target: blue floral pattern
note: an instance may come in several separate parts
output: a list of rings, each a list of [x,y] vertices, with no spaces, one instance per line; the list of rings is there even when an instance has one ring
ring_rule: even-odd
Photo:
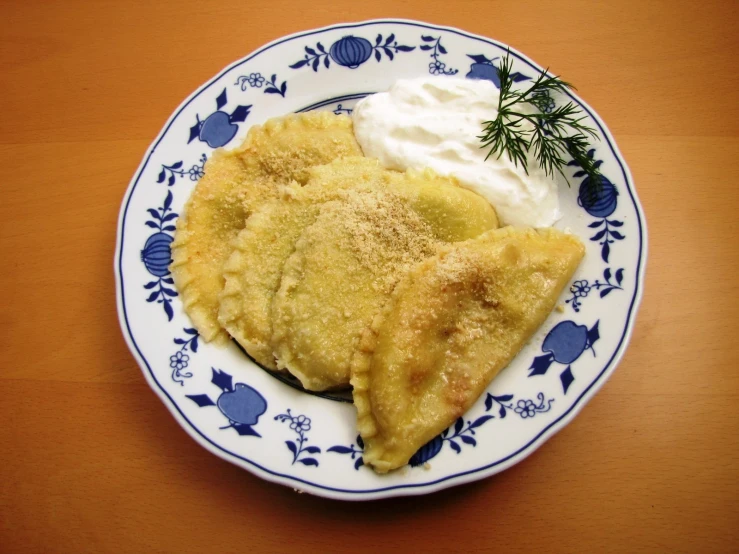
[[[534,95],[532,101],[541,111],[543,113],[552,113],[556,106],[554,99],[546,92],[541,92],[541,93]]]
[[[435,437],[419,449],[409,460],[411,467],[421,466],[440,453],[444,444],[448,444],[451,449],[459,455],[464,445],[473,447],[477,446],[476,430],[497,416],[487,413],[472,420],[457,419],[454,425]],[[505,418],[510,409],[522,419],[533,418],[536,414],[548,412],[551,408],[554,399],[546,400],[543,392],[537,395],[538,404],[529,399],[520,399],[514,404],[514,395],[510,394],[496,396],[488,393],[485,400],[485,412],[490,412],[494,407],[498,408],[497,417],[501,419]],[[350,456],[356,471],[365,464],[363,458],[364,445],[361,436],[357,436],[355,443],[348,446],[340,445],[330,446],[326,451]]]
[[[201,408],[215,406],[229,420],[229,424],[219,429],[226,429],[233,428],[239,435],[261,437],[254,427],[258,422],[260,416],[267,411],[267,402],[257,390],[243,383],[233,384],[232,376],[224,371],[212,368],[212,374],[211,383],[223,391],[215,402],[206,394],[192,395],[185,395]]]
[[[181,348],[170,357],[170,366],[173,370],[172,375],[172,380],[184,386],[184,380],[188,378],[192,377],[192,373],[183,371],[188,367],[190,357],[185,353],[189,350],[193,353],[197,353],[198,347],[198,340],[199,334],[197,330],[193,328],[183,328],[184,333],[186,334],[186,338],[176,338],[172,341]]]
[[[155,302],[161,305],[169,321],[173,320],[174,312],[171,305],[172,298],[177,297],[179,293],[165,285],[173,285],[174,281],[170,276],[169,266],[171,262],[171,244],[174,239],[172,233],[176,229],[172,222],[179,216],[171,208],[173,197],[172,192],[168,191],[162,206],[156,209],[147,209],[151,218],[144,223],[157,231],[148,237],[140,254],[141,259],[149,273],[157,278],[145,284],[143,288],[152,291],[145,301],[150,303]]]
[[[284,98],[287,90],[287,83],[285,80],[280,84],[277,83],[277,75],[274,73],[268,81],[261,73],[256,72],[248,75],[242,75],[237,78],[234,85],[239,86],[242,91],[246,91],[249,87],[259,89],[266,83],[263,93],[267,94],[278,94]]]
[[[410,459],[409,463],[413,468],[424,464],[437,455],[441,450],[445,442],[448,443],[452,450],[459,454],[462,452],[462,445],[466,445],[474,447],[478,444],[474,437],[476,429],[480,427],[490,420],[495,418],[491,415],[483,415],[472,421],[468,420],[465,426],[465,422],[462,417],[458,418],[453,427],[447,429],[424,446]]]
[[[338,445],[327,448],[327,452],[332,452],[345,455],[349,454],[351,460],[355,460],[354,467],[357,470],[364,465],[362,454],[363,454],[364,444],[360,434],[356,438],[356,443],[348,446]]]
[[[491,41],[431,25],[400,21],[386,21],[344,25],[305,33],[277,41],[233,65],[199,89],[174,113],[133,177],[122,206],[116,256],[117,290],[123,333],[154,390],[162,397],[169,397],[179,414],[178,422],[214,452],[248,470],[269,475],[271,480],[320,495],[355,499],[384,497],[411,491],[426,492],[458,482],[461,474],[473,479],[489,475],[520,460],[547,439],[546,429],[551,423],[560,426],[589,398],[581,392],[604,382],[626,346],[640,299],[647,240],[641,209],[626,166],[609,133],[589,107],[582,106],[602,134],[596,155],[609,171],[600,193],[593,195],[585,174],[571,178],[581,167],[565,172],[575,189],[566,198],[565,217],[570,218],[576,198],[583,211],[564,224],[574,226],[587,244],[588,257],[566,296],[572,326],[583,327],[594,358],[579,348],[580,330],[559,345],[569,352],[537,339],[534,352],[518,361],[531,370],[507,377],[504,382],[522,382],[538,389],[518,388],[521,394],[506,400],[507,394],[492,393],[491,407],[483,412],[484,395],[456,430],[457,421],[437,440],[442,445],[427,476],[417,469],[389,480],[363,469],[364,445],[351,429],[320,423],[310,405],[323,403],[327,411],[340,413],[342,406],[308,398],[298,406],[288,399],[294,392],[261,377],[230,377],[223,369],[207,375],[209,351],[199,338],[185,348],[175,340],[189,341],[194,337],[182,331],[191,327],[178,301],[159,288],[175,289],[168,270],[174,221],[186,200],[187,191],[176,193],[177,183],[187,189],[203,175],[205,158],[218,143],[229,149],[252,119],[312,108],[309,103],[323,104],[319,108],[349,115],[357,98],[380,89],[392,79],[459,70],[456,74],[496,82],[498,59],[506,49]],[[538,68],[512,51],[519,86],[525,87]],[[299,459],[314,458],[321,467],[304,466],[285,450],[287,439],[294,443]],[[495,438],[499,432],[520,434],[521,441],[512,448]],[[294,71],[287,67],[290,61],[303,61],[306,44],[318,55]],[[301,433],[323,451],[313,454],[297,447]],[[470,433],[470,425],[483,415],[505,420],[499,425],[486,421]],[[554,110],[561,99],[542,99],[542,111]],[[295,416],[296,421],[274,421],[275,414]],[[161,198],[169,189],[176,197],[165,206]],[[239,107],[247,102],[235,116],[244,116],[244,123],[230,120]],[[387,46],[394,59],[383,48],[390,35],[394,41]],[[156,218],[143,210],[150,207],[158,214]],[[176,324],[168,326],[160,311]],[[452,441],[459,447],[461,454],[453,453]],[[602,341],[597,336],[598,324],[603,329]],[[261,94],[280,95],[279,101]],[[608,298],[597,300],[606,289]],[[380,72],[388,78],[375,81]],[[476,440],[474,446],[460,437]]]
[[[600,241],[601,249],[601,256],[604,262],[608,263],[611,249],[610,245],[617,240],[619,241],[625,238],[623,233],[613,228],[618,228],[623,226],[623,222],[615,219],[606,219],[605,217],[600,220],[589,224],[588,227],[593,228],[597,228],[602,227],[602,229],[596,232],[590,239],[592,241]]]
[[[534,417],[538,413],[544,413],[550,410],[554,399],[545,400],[544,394],[540,392],[537,396],[538,404],[535,404],[533,400],[527,399],[520,399],[514,404],[513,402],[514,396],[509,394],[497,396],[487,393],[485,403],[486,412],[496,407],[498,408],[498,415],[501,419],[505,418],[509,410],[513,410],[520,418],[525,419]]]
[[[178,161],[171,165],[161,164],[161,170],[157,179],[157,183],[162,183],[166,180],[168,186],[173,186],[176,181],[176,176],[183,177],[186,175],[194,182],[198,181],[204,174],[204,166],[207,160],[207,156],[203,153],[199,160],[199,164],[194,164],[188,169],[183,169],[183,161]]]
[[[580,307],[582,303],[581,299],[586,298],[592,289],[598,290],[600,298],[604,298],[615,290],[623,290],[622,286],[624,274],[624,268],[620,268],[616,270],[614,275],[610,267],[607,267],[603,273],[603,282],[597,279],[591,283],[587,280],[577,280],[571,285],[569,290],[572,296],[564,301],[570,303],[575,312],[579,312]],[[614,282],[610,282],[613,277]]]
[[[399,45],[395,38],[395,34],[391,33],[385,39],[381,33],[377,35],[374,45],[367,39],[350,35],[344,37],[333,43],[327,51],[321,42],[317,42],[315,48],[304,46],[304,58],[289,66],[292,70],[308,66],[317,72],[321,64],[328,70],[332,60],[338,65],[351,69],[355,69],[367,61],[373,54],[378,63],[383,59],[383,53],[391,62],[397,53],[414,51],[414,46]]]
[[[294,416],[288,408],[285,413],[275,416],[274,419],[281,422],[289,422],[289,427],[297,436],[297,441],[284,441],[293,457],[291,466],[298,462],[306,466],[319,466],[318,460],[310,456],[305,456],[306,453],[314,456],[321,453],[321,449],[316,446],[306,446],[308,439],[306,435],[311,428],[311,419],[303,415]]]
[[[420,49],[424,51],[431,51],[430,56],[433,60],[429,65],[429,72],[433,75],[454,75],[458,73],[458,69],[446,68],[446,64],[439,59],[441,55],[444,55],[448,53],[447,51],[441,43],[441,36],[437,37],[422,35],[421,39],[425,44],[420,45]]]
[[[336,115],[340,115],[342,114],[349,115],[349,116],[353,113],[353,109],[351,108],[344,108],[340,102],[333,111]]]
[[[247,76],[242,76],[237,79],[237,84],[240,79],[242,82],[241,86],[242,90],[246,90],[246,83],[243,81],[248,81],[249,85],[254,88],[261,88],[265,81],[264,77],[259,73],[252,73]]]

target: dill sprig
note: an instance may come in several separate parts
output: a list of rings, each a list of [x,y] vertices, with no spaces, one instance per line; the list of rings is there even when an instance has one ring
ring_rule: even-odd
[[[547,175],[554,177],[556,171],[567,180],[562,168],[568,164],[567,155],[580,166],[595,187],[601,184],[601,175],[596,161],[588,155],[590,139],[599,139],[596,130],[583,123],[586,117],[573,101],[556,108],[552,95],[574,89],[573,85],[556,77],[548,76],[545,69],[528,88],[522,91],[513,89],[512,64],[509,54],[505,54],[497,68],[500,82],[500,94],[497,117],[493,120],[484,122],[483,134],[478,137],[482,142],[482,148],[490,148],[486,158],[496,154],[499,159],[504,153],[513,161],[515,166],[521,165],[528,175],[527,158],[531,151]],[[536,107],[536,113],[526,113],[532,109],[521,111],[524,104]]]

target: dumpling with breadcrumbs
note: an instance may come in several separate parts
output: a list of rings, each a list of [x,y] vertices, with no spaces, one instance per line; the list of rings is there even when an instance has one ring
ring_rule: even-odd
[[[494,209],[481,197],[430,171],[393,173],[390,184],[383,189],[371,191],[349,190],[345,198],[323,204],[315,222],[303,231],[293,252],[284,264],[280,287],[272,302],[272,345],[278,368],[284,368],[298,378],[306,389],[317,391],[349,387],[350,361],[358,343],[361,331],[368,326],[389,296],[399,279],[416,263],[434,254],[437,247],[454,241],[465,240],[497,227]]]
[[[170,269],[185,310],[193,324],[205,341],[225,342],[228,336],[218,321],[219,297],[224,285],[223,264],[232,252],[232,241],[244,227],[248,217],[264,203],[278,196],[280,187],[294,182],[304,185],[310,167],[327,163],[341,157],[363,155],[353,135],[351,120],[345,116],[338,116],[330,112],[313,112],[270,119],[265,124],[251,127],[242,145],[232,151],[216,150],[205,166],[205,173],[192,193],[176,226]]]
[[[584,254],[584,245],[575,237],[553,229],[517,229],[508,227],[491,231],[475,239],[443,247],[437,255],[421,262],[404,275],[382,312],[364,331],[351,368],[354,404],[357,410],[357,426],[364,443],[363,461],[381,473],[403,466],[423,446],[465,413],[499,372],[506,367],[549,315]]]

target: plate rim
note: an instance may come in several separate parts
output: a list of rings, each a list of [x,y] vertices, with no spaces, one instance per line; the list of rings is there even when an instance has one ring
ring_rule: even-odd
[[[497,40],[454,27],[439,25],[417,20],[398,18],[382,18],[346,23],[340,23],[281,36],[226,66],[213,77],[199,86],[178,105],[147,149],[124,194],[119,212],[113,265],[116,288],[116,305],[119,324],[126,343],[150,387],[189,436],[209,452],[268,481],[327,498],[356,501],[425,494],[489,477],[507,469],[525,459],[570,423],[605,384],[620,362],[631,339],[643,297],[648,249],[648,234],[646,220],[631,172],[610,130],[598,114],[579,96],[569,93],[597,124],[621,167],[627,190],[635,208],[639,239],[639,250],[634,293],[627,314],[625,326],[619,344],[606,364],[590,384],[573,402],[567,411],[550,423],[522,447],[505,457],[480,467],[444,476],[429,482],[403,484],[363,490],[349,490],[312,483],[296,476],[279,473],[226,449],[212,440],[183,414],[178,405],[156,378],[148,362],[136,344],[126,316],[122,253],[124,228],[129,204],[136,185],[155,150],[181,112],[194,100],[230,71],[273,47],[288,41],[337,29],[349,29],[380,24],[399,24],[452,33],[509,50],[517,58],[539,72],[545,69],[517,49]]]

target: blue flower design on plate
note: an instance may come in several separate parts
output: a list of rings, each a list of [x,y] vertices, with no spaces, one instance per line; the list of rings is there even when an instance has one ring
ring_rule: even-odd
[[[463,418],[459,418],[455,423],[453,431],[450,427],[424,445],[411,457],[409,464],[413,467],[421,466],[440,452],[445,442],[456,452],[461,453],[461,446],[457,441],[474,447],[477,443],[473,437],[475,430],[495,417],[491,415],[483,415],[472,421],[468,421],[466,426]],[[349,454],[352,460],[364,451],[364,443],[359,435],[356,440],[356,445],[353,444],[349,446],[338,445],[328,448],[326,452],[333,452],[344,455]],[[353,466],[357,470],[364,464],[363,456],[358,456]]]
[[[188,169],[182,169],[183,165],[183,161],[178,161],[171,165],[161,164],[161,170],[157,179],[157,183],[162,183],[167,181],[168,186],[173,186],[176,180],[176,176],[183,177],[187,174],[192,182],[197,182],[204,174],[204,166],[207,159],[206,155],[202,154],[199,160],[201,164],[194,164]]]
[[[285,81],[278,85],[277,80],[277,75],[273,74],[268,82],[261,73],[251,73],[248,75],[243,75],[239,76],[234,84],[240,87],[242,91],[246,91],[250,87],[260,89],[266,82],[267,84],[263,92],[266,94],[278,94],[284,98],[287,90],[287,82]]]
[[[351,108],[344,108],[340,102],[333,111],[336,115],[340,115],[342,114],[349,115],[349,116],[353,113],[353,109]]]
[[[498,416],[502,419],[506,417],[508,411],[511,410],[523,419],[532,418],[538,413],[544,413],[550,410],[554,399],[546,400],[543,392],[537,395],[538,404],[529,399],[520,399],[514,404],[513,402],[514,396],[509,394],[496,396],[489,393],[486,395],[485,404],[486,412],[490,411],[493,407],[498,406]]]
[[[192,353],[197,353],[198,347],[198,340],[199,334],[197,330],[193,328],[183,328],[184,333],[188,336],[184,338],[176,338],[172,341],[176,344],[180,345],[180,349],[170,356],[170,366],[173,370],[172,375],[172,380],[184,386],[184,379],[192,377],[192,373],[183,371],[188,367],[190,358],[186,353],[189,348]]]
[[[447,51],[441,43],[441,36],[437,37],[422,35],[421,40],[427,44],[422,44],[419,48],[422,50],[431,52],[430,56],[433,60],[429,65],[429,72],[433,75],[454,75],[458,73],[458,69],[446,68],[446,64],[439,59],[441,55],[447,54]]]
[[[448,443],[451,448],[458,454],[462,452],[462,447],[459,442],[474,447],[478,444],[474,437],[476,429],[480,427],[490,420],[495,418],[491,415],[483,415],[472,421],[467,421],[466,426],[463,417],[458,418],[453,427],[445,430],[419,449],[411,458],[409,463],[413,468],[422,465],[437,455],[443,447],[444,443]]]
[[[364,445],[363,441],[360,435],[357,435],[355,444],[352,444],[348,446],[338,445],[327,448],[327,452],[332,452],[344,455],[349,454],[351,460],[356,460],[353,467],[357,470],[364,465],[363,457],[360,455],[363,453]]]
[[[162,305],[169,322],[172,320],[174,314],[171,304],[171,298],[178,296],[178,292],[164,285],[173,285],[174,281],[170,276],[169,266],[172,262],[171,255],[171,244],[174,239],[170,233],[176,230],[172,222],[178,217],[177,213],[172,212],[171,207],[173,197],[169,190],[162,206],[156,209],[147,209],[151,219],[144,222],[148,226],[158,231],[148,237],[140,254],[141,259],[149,273],[157,278],[145,284],[144,289],[152,290],[146,302],[156,302]]]
[[[254,428],[258,421],[260,416],[267,411],[267,402],[257,390],[243,383],[232,384],[232,376],[221,370],[212,368],[213,373],[211,382],[223,391],[215,402],[206,394],[194,395],[185,395],[200,407],[216,406],[229,421],[229,425],[219,428],[224,429],[232,428],[236,430],[239,435],[262,437]]]
[[[554,99],[547,93],[543,92],[532,96],[532,102],[540,109],[542,113],[552,113],[556,106]]]
[[[332,60],[337,64],[351,69],[355,69],[367,61],[373,54],[377,62],[381,61],[384,54],[391,62],[398,52],[411,52],[415,47],[403,45],[399,45],[395,39],[395,34],[391,33],[383,40],[383,34],[377,34],[374,46],[368,39],[351,35],[345,36],[333,43],[327,51],[321,42],[317,42],[315,49],[309,46],[304,47],[305,53],[303,58],[288,67],[298,69],[308,65],[317,73],[321,62],[327,70]]]
[[[579,312],[580,307],[582,303],[581,299],[587,297],[589,293],[592,289],[599,290],[600,298],[604,298],[615,290],[623,290],[622,284],[624,273],[624,268],[620,268],[615,271],[615,276],[612,272],[611,268],[606,268],[603,273],[604,283],[597,279],[591,283],[587,280],[579,280],[574,282],[569,289],[572,296],[564,302],[571,304],[575,312]],[[615,282],[610,282],[613,277]]]
[[[216,111],[211,114],[201,121],[199,115],[196,114],[196,124],[191,127],[188,144],[196,139],[206,143],[212,148],[222,147],[226,144],[234,137],[238,130],[237,123],[245,121],[250,112],[252,105],[240,105],[236,107],[230,115],[221,110],[228,102],[226,89],[224,88],[216,99]]]
[[[315,458],[308,456],[304,456],[304,454],[316,455],[321,453],[321,448],[314,446],[306,446],[305,443],[308,442],[307,433],[311,428],[311,419],[303,415],[294,416],[288,408],[286,413],[275,416],[274,419],[281,422],[289,422],[289,428],[297,434],[297,441],[284,441],[293,456],[292,465],[298,462],[306,466],[319,466],[319,462]]]
[[[488,39],[425,23],[386,21],[338,25],[277,40],[237,62],[199,88],[174,112],[132,179],[121,206],[116,254],[116,289],[123,333],[155,392],[171,399],[179,421],[192,435],[202,436],[205,447],[243,468],[277,482],[318,495],[359,500],[435,490],[459,482],[458,476],[468,475],[470,480],[490,475],[523,458],[547,438],[546,427],[567,422],[570,415],[593,395],[587,393],[607,380],[628,342],[641,297],[647,237],[640,205],[626,165],[607,130],[590,108],[584,108],[603,132],[595,156],[602,159],[614,188],[592,203],[578,188],[586,177],[570,178],[580,167],[565,174],[574,183],[564,224],[580,230],[587,239],[608,228],[590,247],[600,253],[584,261],[578,299],[580,311],[594,314],[575,324],[591,326],[599,319],[608,329],[609,341],[595,342],[596,358],[584,351],[570,366],[577,379],[573,393],[562,394],[560,372],[569,366],[552,359],[547,376],[527,378],[530,370],[511,376],[513,381],[541,387],[530,394],[506,400],[506,394],[494,393],[490,410],[484,411],[485,395],[465,417],[462,432],[480,416],[489,415],[508,423],[507,428],[490,422],[454,438],[456,421],[445,435],[462,449],[458,456],[447,440],[431,462],[434,471],[415,470],[386,479],[367,469],[354,469],[364,454],[363,446],[345,426],[318,425],[316,410],[308,409],[315,401],[331,414],[343,412],[340,405],[304,397],[303,410],[289,400],[296,393],[276,383],[262,385],[250,378],[234,376],[230,391],[212,384],[206,368],[219,365],[209,362],[200,338],[197,352],[172,343],[175,338],[188,341],[185,321],[168,330],[158,306],[143,301],[160,286],[173,289],[166,271],[170,239],[159,236],[145,248],[151,234],[175,235],[164,229],[176,220],[164,223],[142,211],[151,207],[162,217],[164,195],[158,187],[170,189],[176,197],[164,215],[180,212],[185,200],[174,193],[175,185],[192,186],[200,172],[188,172],[204,153],[211,157],[206,125],[228,117],[239,104],[253,104],[254,97],[265,101],[268,87],[279,90],[284,82],[291,97],[270,98],[263,108],[283,106],[283,110],[260,112],[256,103],[243,123],[235,121],[236,134],[217,135],[215,144],[228,140],[226,148],[232,147],[252,118],[320,107],[330,110],[352,108],[355,99],[384,88],[392,79],[413,77],[440,69],[496,82],[496,66],[506,47]],[[220,395],[243,389],[236,381],[256,389],[266,400],[264,409],[251,401],[245,403],[261,415],[241,414]],[[321,466],[290,465],[294,457],[284,442],[298,443],[298,429],[323,451],[316,455],[303,451],[299,458],[315,458]],[[321,55],[313,72],[314,58],[287,76],[288,65],[303,59],[306,45]],[[533,78],[539,68],[514,51],[515,70]],[[291,406],[291,415],[312,418],[310,430],[302,419],[290,430],[290,422],[272,420]],[[411,53],[389,47],[393,60],[375,42],[379,33],[382,47],[392,34],[401,46],[407,45]],[[521,442],[513,448],[497,440],[498,432],[521,432]],[[606,267],[611,269],[610,285],[622,286],[600,301],[595,299],[608,283],[601,277]],[[365,42],[344,41],[331,52],[331,47],[347,35],[366,40],[372,48],[368,58],[349,70],[367,55]],[[541,350],[547,328],[526,360],[553,353]],[[601,260],[601,240],[612,240],[609,262]],[[556,401],[546,414],[548,400],[536,399],[539,390]],[[421,36],[441,38],[434,59],[434,42],[422,41]],[[178,297],[167,297],[180,318]],[[225,105],[219,106],[217,99],[226,87]],[[622,241],[610,234],[611,230],[627,235]],[[475,439],[477,446],[468,445],[460,436]],[[145,292],[139,288],[151,280],[153,287]],[[619,284],[615,273],[623,268],[623,281]],[[184,384],[170,377],[177,370]],[[141,251],[146,249],[145,261],[137,262]],[[595,277],[604,287],[594,289]],[[198,124],[189,143],[190,128]],[[207,122],[214,111],[223,113]],[[582,207],[572,208],[579,196]],[[142,227],[147,219],[156,227]],[[154,184],[163,169],[165,178]],[[437,60],[446,66],[428,66]],[[475,61],[466,55],[485,56]],[[379,70],[386,78],[375,80]],[[525,88],[528,79],[515,84]],[[377,50],[381,61],[372,60]],[[238,75],[247,77],[236,85]],[[601,224],[588,230],[588,223]]]
[[[475,430],[496,417],[487,413],[474,420],[469,420],[465,423],[463,418],[458,418],[453,427],[445,430],[423,446],[411,457],[409,464],[413,467],[421,466],[437,455],[446,442],[458,454],[462,452],[462,444],[474,447],[478,441],[474,438]],[[520,399],[513,405],[514,395],[510,394],[495,396],[488,392],[485,402],[485,411],[489,412],[494,406],[498,406],[498,417],[503,420],[510,409],[522,419],[532,418],[538,413],[549,412],[554,399],[546,400],[543,392],[537,395],[538,404],[528,399]],[[349,456],[355,461],[354,467],[357,471],[364,463],[363,457],[364,445],[361,436],[357,436],[356,443],[348,446],[336,445],[328,448],[327,451]]]
[[[565,395],[575,378],[572,373],[571,364],[577,360],[585,350],[590,349],[595,357],[594,343],[599,339],[599,320],[589,329],[584,325],[579,325],[572,321],[567,320],[559,323],[548,333],[543,342],[542,349],[546,354],[535,357],[532,363],[528,377],[546,374],[553,361],[568,367],[560,373],[560,379]]]

